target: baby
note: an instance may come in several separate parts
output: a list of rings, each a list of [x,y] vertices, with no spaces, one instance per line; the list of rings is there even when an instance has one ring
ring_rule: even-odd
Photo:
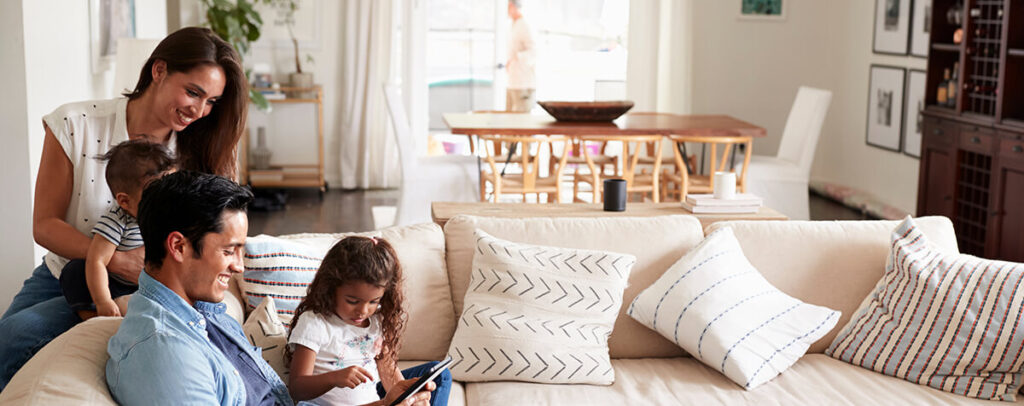
[[[60,276],[61,289],[68,302],[83,320],[96,316],[120,316],[124,314],[129,295],[137,289],[137,285],[107,272],[107,267],[115,251],[128,251],[142,247],[143,243],[136,217],[143,189],[151,181],[173,171],[176,164],[171,153],[166,147],[143,140],[121,142],[98,159],[107,161],[105,177],[115,201],[101,217],[92,230],[92,240],[85,260],[71,260],[63,269]]]

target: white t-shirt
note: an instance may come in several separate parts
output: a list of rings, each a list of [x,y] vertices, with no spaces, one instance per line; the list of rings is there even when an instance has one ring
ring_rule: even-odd
[[[63,105],[42,118],[44,123],[54,135],[73,166],[73,178],[71,198],[64,218],[67,223],[91,238],[91,231],[100,217],[114,201],[105,178],[106,163],[94,158],[105,153],[113,146],[128,140],[126,117],[127,98],[122,97],[113,99],[77,102]],[[62,269],[68,260],[49,251],[44,258],[46,264],[53,275],[58,278]],[[167,145],[171,151],[175,151],[175,135],[173,131]]]
[[[536,47],[531,30],[523,18],[519,18],[511,23],[508,42],[508,58],[510,62],[508,66],[508,89],[536,89],[535,68]]]
[[[368,403],[379,400],[376,390],[376,383],[380,380],[374,357],[381,352],[382,341],[380,319],[379,315],[370,316],[370,326],[363,328],[346,323],[336,315],[325,316],[312,312],[304,312],[294,324],[288,341],[289,345],[299,344],[316,352],[313,374],[321,374],[357,365],[369,371],[375,382],[361,384],[355,388],[335,388],[310,402],[320,405],[355,405]]]

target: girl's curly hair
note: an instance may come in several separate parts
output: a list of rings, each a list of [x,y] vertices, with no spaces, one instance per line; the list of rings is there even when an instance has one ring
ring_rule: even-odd
[[[384,360],[389,365],[397,365],[397,356],[400,346],[400,338],[405,326],[406,314],[403,308],[404,296],[402,289],[403,279],[401,267],[393,247],[384,239],[352,236],[342,239],[328,251],[307,291],[307,295],[297,307],[293,317],[293,325],[305,311],[310,311],[326,316],[336,314],[335,294],[338,287],[352,281],[368,283],[385,289],[376,314],[380,314],[383,340],[381,353],[377,355],[376,360]],[[290,364],[294,350],[289,345],[285,352],[285,361]]]

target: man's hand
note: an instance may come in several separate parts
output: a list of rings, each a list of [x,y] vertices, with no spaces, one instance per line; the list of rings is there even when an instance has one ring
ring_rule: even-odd
[[[407,398],[399,404],[403,406],[429,406],[431,392],[436,388],[436,384],[432,381],[427,383],[421,391]],[[387,394],[383,400],[383,404],[388,405],[392,404],[396,399],[418,380],[418,377],[401,381],[395,384]]]
[[[114,300],[105,300],[96,302],[97,316],[107,316],[118,317],[122,316],[118,306]]]
[[[366,370],[358,366],[354,365],[334,372],[334,385],[338,387],[355,388],[364,383],[374,382],[372,375]]]
[[[115,251],[107,265],[108,271],[126,280],[137,284],[139,276],[144,266],[144,248],[141,247],[130,251]]]

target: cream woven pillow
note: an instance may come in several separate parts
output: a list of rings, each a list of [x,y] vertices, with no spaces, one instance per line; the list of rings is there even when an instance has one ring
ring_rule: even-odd
[[[449,353],[454,362],[450,369],[455,379],[470,382],[506,380],[547,383],[610,384],[615,380],[610,362],[607,341],[622,303],[622,297],[630,270],[637,259],[630,255],[590,250],[558,248],[509,242],[476,230],[477,241],[469,287],[464,300],[465,308],[459,320]]]
[[[284,382],[288,382],[288,367],[285,363],[284,356],[284,349],[287,343],[287,333],[284,326],[279,319],[275,306],[275,301],[269,298],[265,298],[250,315],[248,319],[242,326],[244,332],[250,343],[261,348],[264,360],[274,369]]]

